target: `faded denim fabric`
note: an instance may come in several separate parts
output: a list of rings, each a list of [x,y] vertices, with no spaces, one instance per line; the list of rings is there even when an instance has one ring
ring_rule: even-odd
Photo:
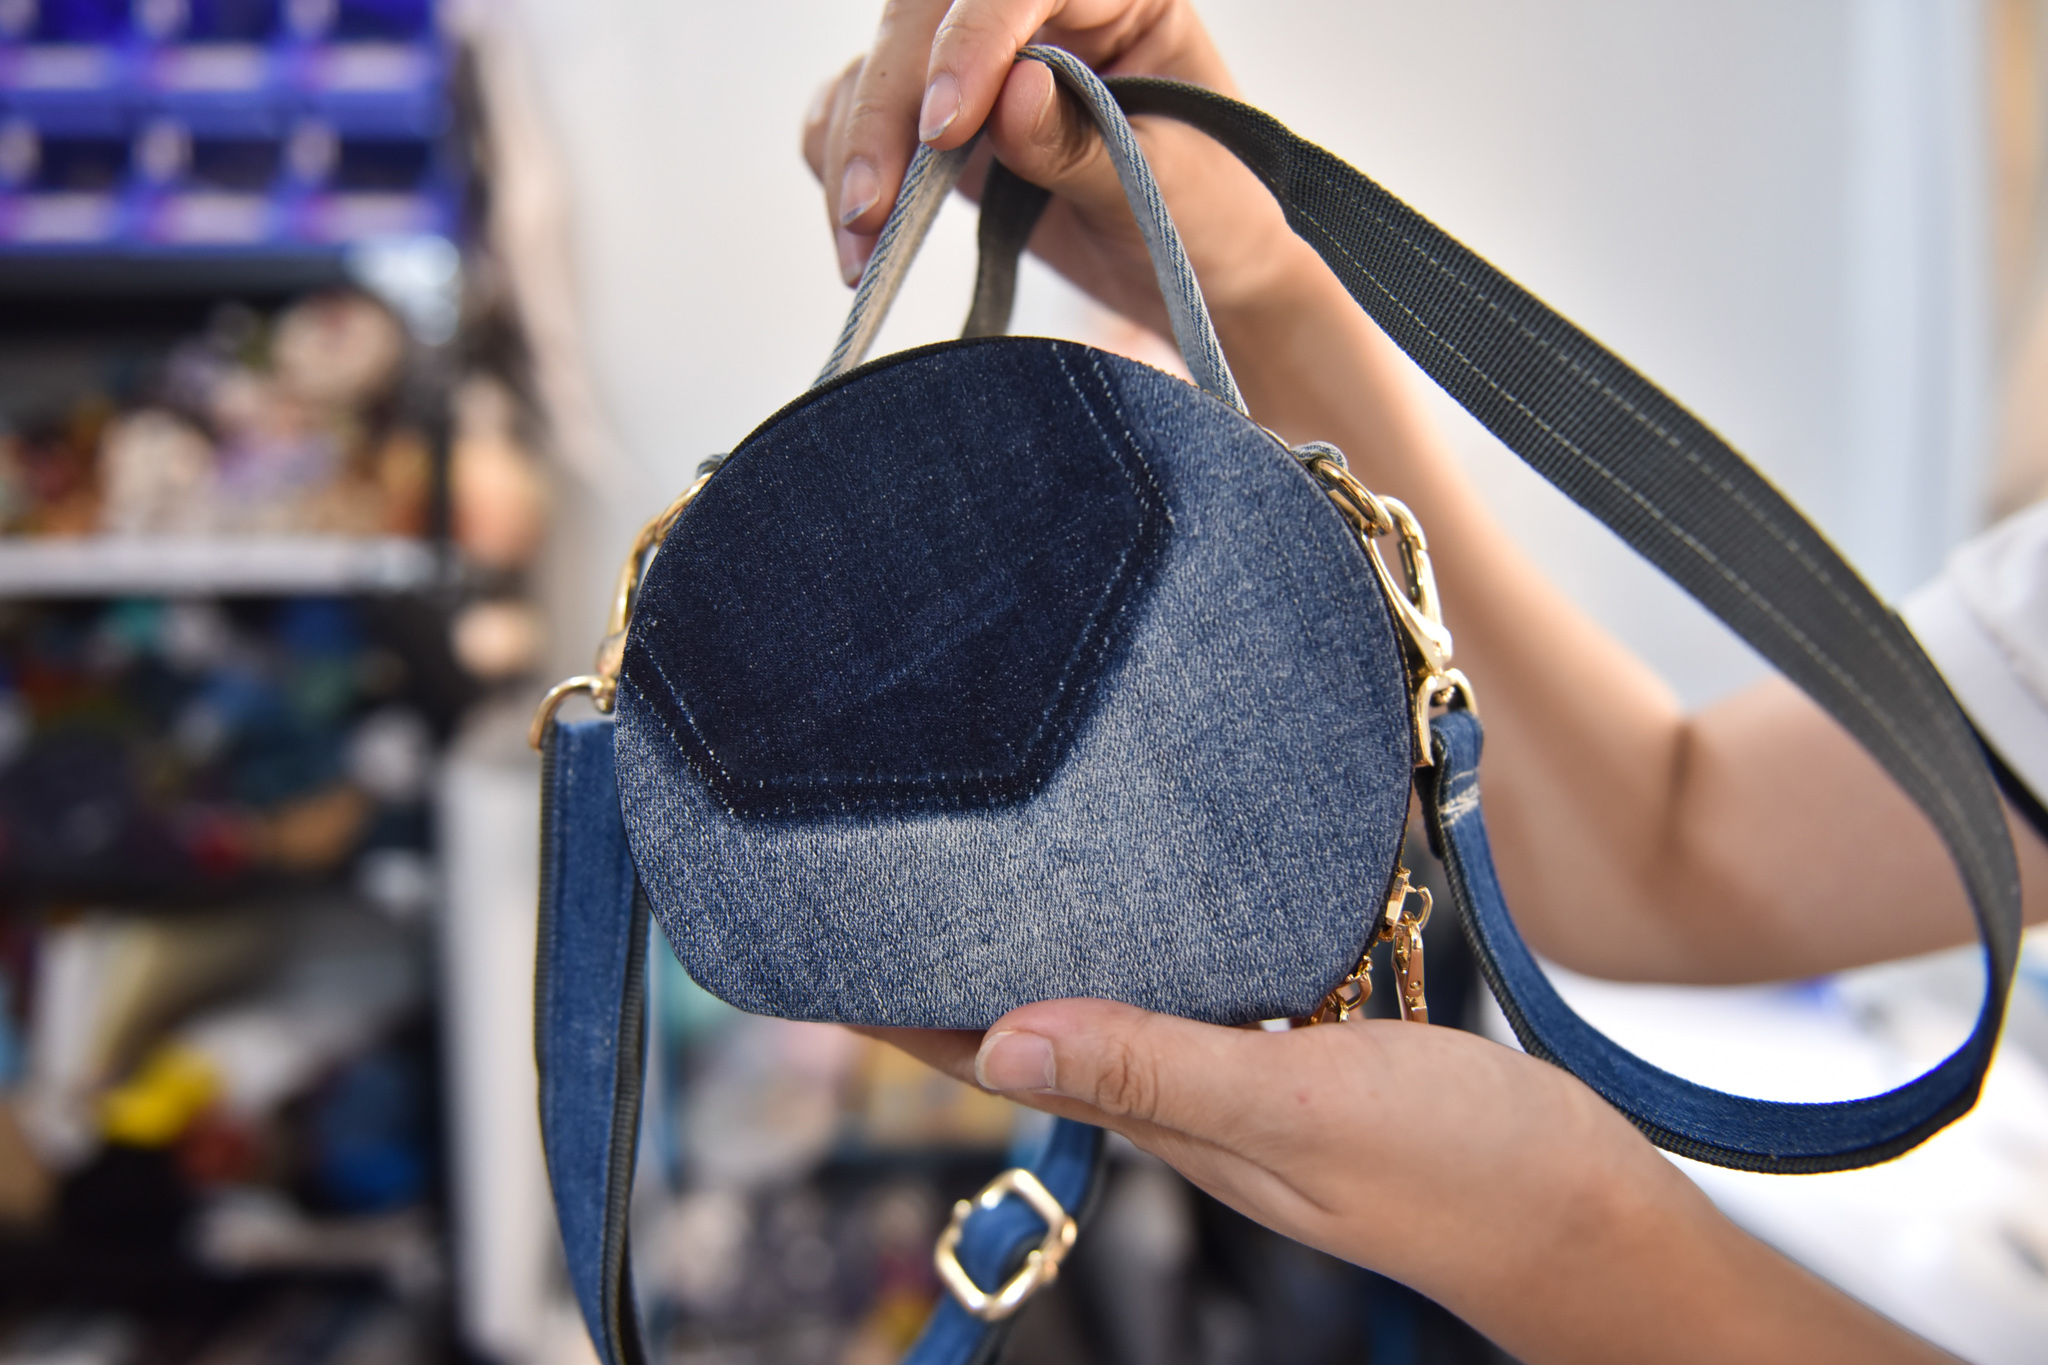
[[[655,913],[685,966],[708,989],[744,1009],[783,1016],[905,1026],[983,1027],[1014,1005],[1048,997],[1099,996],[1218,1023],[1307,1013],[1356,962],[1399,847],[1413,761],[1402,656],[1374,573],[1327,498],[1276,439],[1210,395],[1140,364],[1062,342],[994,338],[890,358],[797,402],[743,443],[679,523],[649,569],[618,698],[618,768],[628,836]],[[703,585],[682,572],[698,511],[737,498],[766,520],[818,489],[891,509],[858,549],[861,578],[884,593],[892,564],[940,574],[970,598],[1001,577],[1027,593],[1061,581],[1020,561],[999,502],[900,500],[883,490],[951,486],[957,468],[1032,458],[1030,448],[1007,449],[1003,412],[1037,411],[1044,439],[1099,446],[1100,405],[1068,379],[1092,375],[1161,494],[1169,523],[1155,565],[1122,608],[1130,617],[1087,675],[1067,679],[1089,693],[1065,748],[1041,783],[1006,802],[794,815],[737,814],[700,771],[675,729],[695,690],[738,712],[745,679],[661,624]],[[912,641],[866,652],[845,647],[899,614],[852,595],[808,656],[783,654],[784,667],[812,668],[780,703],[841,710],[878,675],[835,672],[835,659],[899,657]],[[786,592],[838,593],[851,565],[792,566]],[[858,735],[819,744],[818,768],[888,746]],[[1045,497],[1101,498],[1104,485],[1046,480]],[[934,691],[930,728],[971,734]],[[1013,704],[1042,696],[1043,673],[1008,690]],[[938,675],[961,662],[934,656]]]

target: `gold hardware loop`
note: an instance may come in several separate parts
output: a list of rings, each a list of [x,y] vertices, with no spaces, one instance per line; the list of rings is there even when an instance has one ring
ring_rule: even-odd
[[[1302,464],[1323,486],[1360,541],[1405,638],[1409,657],[1417,767],[1432,765],[1429,718],[1433,706],[1458,701],[1477,714],[1476,696],[1467,676],[1453,666],[1454,641],[1443,620],[1440,599],[1422,525],[1409,508],[1397,498],[1370,493],[1332,454],[1317,453]],[[1390,533],[1398,539],[1402,576],[1397,580],[1373,541]]]
[[[1054,1282],[1064,1259],[1078,1240],[1078,1224],[1031,1170],[1014,1167],[996,1176],[973,1199],[963,1199],[955,1203],[950,1220],[934,1247],[934,1265],[942,1282],[966,1311],[984,1322],[995,1323],[1010,1316],[1041,1288]],[[981,1290],[961,1265],[957,1255],[967,1220],[978,1210],[993,1210],[1009,1195],[1020,1197],[1048,1226],[1040,1245],[1029,1252],[1023,1266],[993,1294]]]
[[[1372,996],[1372,952],[1382,942],[1394,942],[1403,1018],[1428,1023],[1426,1005],[1421,1001],[1420,932],[1428,923],[1434,906],[1429,889],[1413,885],[1410,871],[1399,864],[1380,914],[1373,920],[1360,961],[1307,1018],[1308,1025],[1346,1021],[1362,1009]],[[1405,913],[1410,897],[1419,898],[1420,910],[1412,916]]]
[[[1380,536],[1394,529],[1394,522],[1388,510],[1377,496],[1372,493],[1341,464],[1328,455],[1317,455],[1305,463],[1305,467],[1323,483],[1332,500],[1357,532],[1364,536]]]
[[[601,713],[611,710],[611,699],[616,686],[615,681],[594,675],[577,675],[555,685],[544,696],[529,726],[528,743],[537,751],[543,748],[549,726],[562,703],[575,692],[587,692]]]
[[[700,474],[669,506],[642,527],[618,575],[604,636],[597,649],[593,674],[579,675],[554,685],[544,697],[529,728],[529,744],[540,751],[555,712],[566,697],[578,691],[587,691],[600,714],[609,714],[613,709],[631,615],[650,555],[656,551],[687,507],[717,471],[715,467]]]
[[[1438,673],[1433,673],[1417,685],[1414,701],[1414,723],[1421,748],[1418,766],[1429,766],[1433,761],[1429,746],[1430,733],[1429,724],[1431,710],[1438,704],[1447,706],[1461,700],[1465,708],[1477,716],[1478,707],[1471,683],[1462,670],[1450,668]]]

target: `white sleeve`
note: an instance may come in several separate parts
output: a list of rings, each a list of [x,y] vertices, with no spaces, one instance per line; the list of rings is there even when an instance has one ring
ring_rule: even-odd
[[[1954,551],[1940,576],[1908,598],[1899,610],[1985,740],[2036,796],[2048,802],[2048,504],[2041,504],[2013,516]]]

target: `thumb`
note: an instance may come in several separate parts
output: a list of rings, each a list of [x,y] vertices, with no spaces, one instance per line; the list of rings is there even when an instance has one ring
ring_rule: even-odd
[[[1122,1128],[1134,1124],[1166,1129],[1232,1147],[1272,1125],[1288,1123],[1292,1111],[1309,1105],[1314,1087],[1299,1082],[1273,1045],[1286,1037],[1198,1023],[1102,1000],[1063,1000],[1025,1006],[1006,1015],[987,1031],[975,1060],[975,1078],[986,1090],[1079,1102]]]

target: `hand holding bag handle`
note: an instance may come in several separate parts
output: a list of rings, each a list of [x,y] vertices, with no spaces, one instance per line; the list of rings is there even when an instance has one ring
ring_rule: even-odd
[[[1019,57],[1044,62],[1094,115],[1151,249],[1178,343],[1199,386],[1243,410],[1176,234],[1123,113],[1172,116],[1217,138],[1259,176],[1360,306],[1427,373],[1530,465],[1668,574],[1822,705],[1873,755],[1936,827],[1961,874],[1984,944],[1988,989],[1970,1037],[1934,1069],[1895,1090],[1857,1101],[1774,1103],[1718,1092],[1662,1070],[1624,1050],[1575,1015],[1543,975],[1503,903],[1477,803],[1478,720],[1458,711],[1436,721],[1436,764],[1424,774],[1427,818],[1484,974],[1524,1047],[1576,1074],[1665,1149],[1718,1165],[1775,1172],[1818,1172],[1874,1164],[1913,1147],[1972,1107],[1993,1051],[2016,958],[2021,921],[2017,871],[1997,792],[1973,733],[1915,638],[1797,509],[1704,424],[1617,357],[1367,177],[1258,110],[1196,86],[1145,77],[1102,81],[1070,53],[1034,45]],[[982,267],[969,332],[1002,331],[1015,261],[1046,198],[994,166],[981,229]],[[870,270],[880,282],[897,279],[931,215],[910,191],[880,237]],[[894,284],[863,285],[828,378],[856,361]],[[913,165],[952,159],[948,189],[966,152],[920,153]]]

